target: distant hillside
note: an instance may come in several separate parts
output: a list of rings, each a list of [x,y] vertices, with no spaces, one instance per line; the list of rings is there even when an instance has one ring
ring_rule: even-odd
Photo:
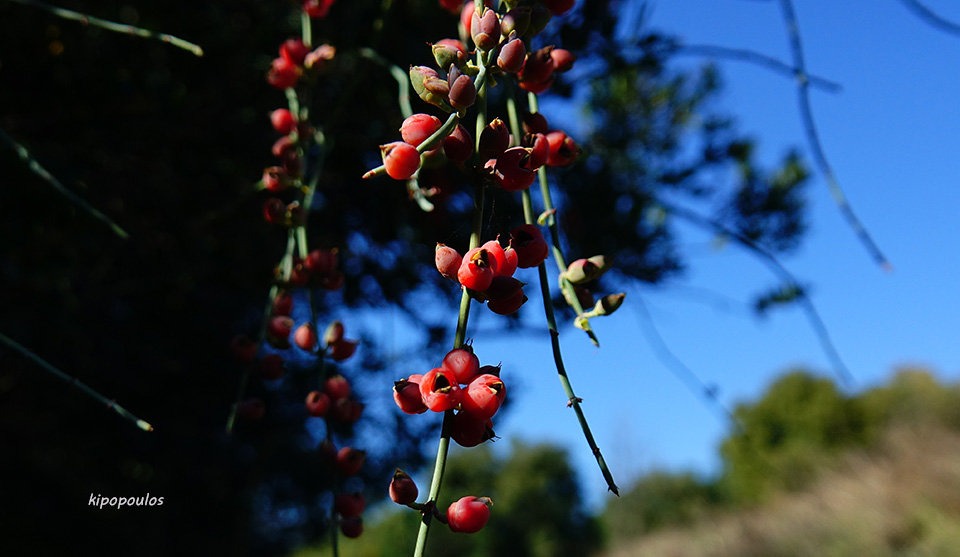
[[[689,486],[682,492],[662,477],[645,488],[646,501],[655,508],[666,508],[675,519],[652,527],[648,516],[618,514],[616,531],[602,557],[666,557],[909,556],[960,556],[960,431],[955,418],[959,408],[956,386],[938,384],[929,374],[913,370],[899,373],[890,384],[855,397],[857,402],[867,403],[870,427],[869,443],[857,442],[802,462],[814,468],[804,470],[808,480],[796,485],[781,483],[757,504],[732,504],[722,496],[712,501]],[[636,537],[625,536],[631,518],[636,521]],[[693,493],[699,504],[683,506],[683,499]]]

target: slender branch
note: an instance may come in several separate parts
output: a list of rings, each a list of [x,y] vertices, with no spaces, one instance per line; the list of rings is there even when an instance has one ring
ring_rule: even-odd
[[[816,162],[824,177],[830,192],[842,215],[876,263],[886,270],[891,270],[892,266],[854,212],[841,187],[825,154],[812,112],[809,95],[809,76],[806,71],[802,46],[797,19],[793,7],[792,0],[780,0],[781,9],[786,26],[796,72],[798,103],[804,128]]]
[[[109,227],[113,233],[122,239],[128,239],[130,234],[99,210],[95,208],[86,201],[70,190],[33,158],[25,147],[18,143],[0,128],[0,141],[9,145],[32,172],[52,186],[62,195],[89,214]]]
[[[390,71],[391,75],[398,83],[398,93],[397,98],[401,112],[405,118],[413,115],[413,110],[410,103],[409,86],[409,74],[396,65],[391,63],[371,48],[364,47],[359,50],[361,56],[374,62],[386,68]]]
[[[144,420],[139,418],[112,400],[107,398],[75,377],[71,376],[60,370],[25,347],[21,344],[0,332],[0,342],[30,360],[43,370],[74,387],[86,395],[94,399],[144,431],[153,431],[153,426]]]
[[[682,44],[676,44],[673,48],[673,54],[719,57],[732,60],[750,63],[765,67],[774,71],[794,78],[800,73],[799,69],[770,56],[755,51],[712,45]],[[819,87],[829,92],[836,93],[843,89],[839,83],[814,75],[807,76],[811,86]]]
[[[650,312],[637,290],[631,298],[636,304],[635,308],[638,316],[642,323],[645,335],[657,358],[689,391],[704,401],[725,418],[729,418],[734,424],[738,421],[734,413],[719,400],[716,386],[707,384],[670,349],[657,327]]]
[[[900,0],[904,5],[927,23],[948,33],[960,35],[960,24],[949,20],[941,16],[926,6],[915,0]]]
[[[8,0],[15,3],[40,9],[57,16],[65,19],[77,21],[84,25],[91,25],[115,32],[160,41],[190,52],[198,57],[203,55],[203,49],[198,45],[169,34],[157,32],[142,28],[110,21],[79,12],[55,6],[36,0]]]
[[[845,385],[851,385],[854,381],[853,377],[840,355],[834,343],[824,322],[812,301],[791,272],[784,267],[774,255],[749,238],[714,219],[704,216],[686,208],[668,203],[658,198],[657,202],[667,211],[696,225],[725,235],[758,256],[763,263],[788,286],[796,288],[799,295],[798,299],[824,351],[833,363],[836,374]]]

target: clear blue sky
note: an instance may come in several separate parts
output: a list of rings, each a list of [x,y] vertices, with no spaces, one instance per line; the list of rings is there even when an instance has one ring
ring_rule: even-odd
[[[895,266],[890,274],[875,266],[840,216],[819,174],[809,183],[810,231],[802,248],[783,263],[806,284],[860,390],[886,380],[897,366],[921,364],[950,380],[960,379],[960,157],[960,38],[925,25],[896,0],[878,0],[868,3],[796,0],[809,71],[843,84],[840,94],[812,90],[813,108],[826,152],[857,213]],[[671,351],[706,382],[719,388],[719,400],[730,408],[738,401],[755,399],[775,376],[796,365],[830,374],[830,363],[800,309],[778,310],[761,320],[747,306],[751,294],[776,282],[765,267],[733,244],[714,250],[707,235],[692,232],[684,237],[692,255],[689,274],[665,286],[638,291]],[[599,443],[621,487],[653,468],[689,469],[707,474],[718,469],[717,445],[729,425],[669,371],[645,336],[642,315],[635,307],[638,292],[631,292],[619,314],[595,322],[604,347],[594,350],[580,332],[568,327],[561,338],[567,365]],[[511,438],[554,441],[569,448],[592,504],[602,502],[605,487],[554,374],[548,341],[526,338],[520,354],[515,343],[477,339],[478,354],[503,354],[504,378],[524,387],[510,414],[498,423],[499,447],[508,447]],[[778,2],[670,0],[653,3],[649,24],[691,43],[755,50],[788,62],[790,55]],[[800,122],[793,81],[766,69],[736,61],[719,62],[726,87],[720,105],[738,117],[738,129],[760,140],[760,157],[772,164],[795,145],[811,160]],[[927,0],[926,5],[960,22],[960,4],[951,0]],[[492,326],[492,316],[479,318],[471,326]]]

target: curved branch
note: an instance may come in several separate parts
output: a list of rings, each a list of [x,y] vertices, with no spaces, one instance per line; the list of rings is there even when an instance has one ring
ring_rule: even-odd
[[[746,62],[762,66],[782,74],[792,77],[796,77],[802,73],[800,69],[765,54],[745,49],[739,49],[713,45],[676,44],[674,53],[679,54],[685,54],[711,56]],[[821,88],[832,93],[840,92],[842,87],[839,83],[814,75],[807,75],[810,84]]]
[[[915,0],[900,0],[905,6],[921,19],[930,25],[949,33],[960,35],[960,24],[951,21],[944,18],[926,6]]]
[[[855,214],[841,187],[825,154],[813,116],[809,96],[810,78],[806,71],[802,45],[799,34],[798,24],[791,0],[780,0],[781,6],[796,69],[798,103],[805,132],[816,162],[822,173],[832,196],[842,215],[876,263],[886,270],[892,270],[892,265]]]
[[[791,272],[785,268],[773,254],[749,238],[713,219],[686,208],[671,204],[658,199],[657,202],[667,211],[695,225],[723,234],[732,239],[759,257],[769,269],[785,283],[790,286],[798,289],[799,295],[798,300],[825,353],[833,363],[837,376],[848,387],[854,383],[854,378],[846,365],[843,361],[835,345],[823,320],[812,301]]]

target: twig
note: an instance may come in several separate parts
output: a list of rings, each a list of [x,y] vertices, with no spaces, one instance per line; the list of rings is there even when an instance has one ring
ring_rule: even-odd
[[[160,41],[190,52],[198,57],[203,55],[203,51],[200,46],[175,36],[129,25],[113,22],[71,10],[55,6],[36,0],[8,0],[16,3],[37,8],[62,18],[77,21],[84,25],[91,25],[115,32]]]
[[[796,288],[799,295],[798,299],[825,352],[834,365],[835,372],[839,378],[845,385],[850,386],[854,381],[853,377],[840,355],[833,342],[826,326],[813,303],[790,271],[786,269],[774,255],[749,238],[726,226],[714,219],[701,215],[689,209],[668,203],[658,198],[657,202],[667,211],[694,224],[728,236],[744,247],[756,254],[765,265],[787,285]]]
[[[794,78],[800,73],[799,69],[770,56],[754,51],[713,45],[675,44],[673,53],[678,54],[683,54],[711,56],[752,63],[766,67],[777,72]],[[819,87],[829,92],[836,93],[841,91],[842,87],[839,83],[814,75],[807,75],[810,85]]]
[[[109,227],[113,233],[122,239],[128,239],[130,234],[103,213],[91,205],[86,201],[70,190],[33,158],[25,147],[18,143],[0,128],[0,140],[9,145],[32,172],[45,181],[69,200],[95,218]]]
[[[960,24],[951,21],[944,18],[926,6],[915,0],[900,0],[904,5],[927,23],[944,31],[952,34],[956,34],[960,35]]]
[[[798,22],[793,7],[792,0],[780,0],[781,7],[796,70],[797,91],[799,108],[805,132],[816,162],[824,177],[831,194],[841,213],[876,263],[886,270],[891,270],[892,266],[854,212],[835,176],[832,168],[826,157],[813,116],[809,96],[810,79],[806,71],[802,45],[799,34]]]
[[[396,65],[391,63],[371,48],[364,47],[359,50],[360,56],[375,62],[389,70],[392,77],[398,82],[398,103],[402,114],[405,118],[413,115],[413,110],[410,103],[409,86],[409,74]]]
[[[76,378],[63,372],[22,345],[0,332],[0,342],[23,355],[45,371],[78,389],[78,390],[97,401],[127,420],[133,423],[139,428],[145,431],[153,431],[153,425],[137,417],[113,400],[109,399]]]

